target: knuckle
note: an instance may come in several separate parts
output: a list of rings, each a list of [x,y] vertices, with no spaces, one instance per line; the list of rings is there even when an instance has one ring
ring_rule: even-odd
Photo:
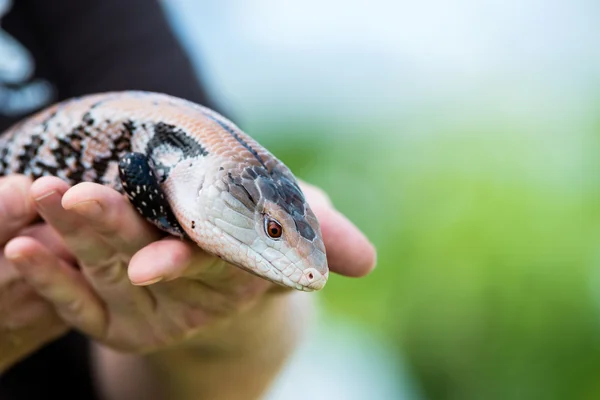
[[[88,221],[89,226],[93,229],[94,232],[104,237],[114,238],[119,232],[117,228],[113,224],[108,221]]]
[[[70,314],[73,315],[79,314],[83,311],[85,302],[83,298],[79,297],[73,297],[75,298],[70,298],[64,301],[63,306],[64,310]]]
[[[54,282],[50,281],[43,276],[39,276],[34,279],[29,279],[28,281],[35,289],[40,295],[46,298],[52,298],[53,291],[55,288]]]
[[[105,284],[111,285],[115,285],[127,279],[126,268],[127,263],[120,256],[116,256],[91,266],[87,266],[85,269],[85,274],[95,281],[99,281]]]

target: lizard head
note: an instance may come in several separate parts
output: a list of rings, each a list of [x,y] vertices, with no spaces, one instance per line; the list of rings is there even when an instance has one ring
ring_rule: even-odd
[[[188,237],[204,249],[249,272],[281,285],[304,291],[320,290],[326,283],[328,276],[328,267],[325,248],[318,220],[306,201],[303,193],[289,169],[279,162],[276,167],[267,170],[264,166],[230,161],[218,161],[216,167],[210,168],[185,163],[185,169],[175,168],[169,180],[176,183],[168,192],[177,204],[173,209]],[[213,171],[202,176],[197,176],[196,171]],[[171,179],[175,173],[179,179]],[[206,158],[200,162],[209,162]]]
[[[231,245],[221,247],[233,249],[220,255],[225,259],[241,266],[251,272],[283,285],[297,289],[309,291],[322,289],[328,279],[328,268],[325,249],[318,220],[305,200],[304,195],[290,171],[283,164],[279,163],[269,171],[262,165],[249,165],[221,171],[219,182],[223,189],[211,208],[214,212],[214,225],[224,233],[225,241]]]

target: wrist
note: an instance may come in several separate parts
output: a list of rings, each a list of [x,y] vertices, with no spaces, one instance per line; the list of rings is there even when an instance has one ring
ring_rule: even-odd
[[[104,348],[99,348],[99,380],[104,388],[110,387],[114,393],[116,385],[121,393],[137,392],[141,386],[155,398],[186,399],[204,398],[211,399],[259,398],[277,375],[283,364],[299,343],[310,324],[313,308],[313,297],[309,294],[293,291],[284,292],[278,291],[263,296],[260,301],[243,311],[206,329],[180,345],[142,356],[121,354]],[[128,398],[119,395],[106,397],[113,399]],[[125,375],[129,377],[125,383],[121,378]]]

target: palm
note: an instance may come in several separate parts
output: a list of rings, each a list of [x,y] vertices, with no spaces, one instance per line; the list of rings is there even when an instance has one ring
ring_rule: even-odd
[[[53,252],[33,238],[17,238],[7,245],[6,254],[29,254],[28,262],[15,262],[16,266],[23,275],[41,294],[52,302],[64,320],[108,346],[127,351],[144,352],[177,343],[249,308],[268,292],[287,291],[204,252],[194,244],[163,235],[144,221],[120,194],[112,189],[92,183],[83,183],[71,188],[57,178],[47,177],[35,182],[30,191],[40,214],[62,239],[65,247],[75,258],[81,268],[77,270],[69,263],[53,254],[61,254],[54,248]],[[352,276],[364,275],[373,267],[374,252],[360,232],[331,207],[325,196],[319,190],[308,188],[307,197],[321,222],[326,246],[333,256],[328,258],[332,271]],[[344,234],[334,234],[341,228]]]

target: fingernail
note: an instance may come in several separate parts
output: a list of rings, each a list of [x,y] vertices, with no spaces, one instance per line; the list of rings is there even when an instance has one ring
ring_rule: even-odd
[[[163,278],[162,276],[156,278],[143,282],[140,283],[132,282],[133,285],[138,286],[146,286],[154,284],[159,282],[164,279]]]
[[[53,190],[35,198],[35,202],[40,206],[38,207],[44,208],[45,204],[49,198],[50,198],[58,194],[57,191]]]
[[[103,213],[103,209],[97,201],[93,200],[89,200],[77,203],[76,203],[66,210],[78,212],[77,213],[89,218],[96,218]]]
[[[22,264],[27,262],[27,260],[23,255],[19,253],[14,253],[16,254],[5,254],[6,259],[7,259],[12,262]]]
[[[42,201],[47,198],[57,193],[55,190],[53,190],[35,198],[35,201]]]

